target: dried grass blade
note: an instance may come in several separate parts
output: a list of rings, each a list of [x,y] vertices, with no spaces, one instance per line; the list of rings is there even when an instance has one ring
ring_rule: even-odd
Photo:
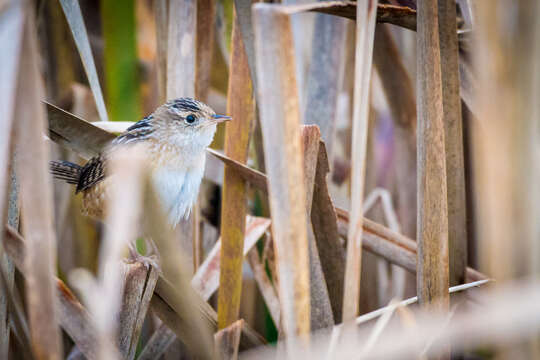
[[[223,163],[232,168],[241,176],[253,186],[263,191],[267,192],[267,180],[266,175],[241,163],[226,156],[215,150],[208,148],[207,152],[223,162]]]
[[[10,284],[6,271],[2,268],[0,268],[0,289],[2,289],[2,294],[5,296],[6,310],[9,306],[9,319],[6,314],[6,327],[7,335],[6,344],[8,347],[6,350],[6,359],[8,359],[9,347],[10,327],[8,326],[11,321],[12,324],[11,329],[20,343],[26,358],[33,358],[31,340],[29,327],[25,317],[24,306],[21,298],[16,287]]]
[[[353,119],[352,139],[353,147],[351,157],[352,161],[351,178],[351,215],[348,236],[343,307],[343,322],[354,319],[358,311],[360,291],[361,258],[362,238],[362,206],[364,190],[364,176],[366,160],[368,123],[369,96],[375,26],[376,10],[378,1],[364,0],[357,3],[355,75]]]
[[[173,343],[176,338],[176,334],[171,330],[163,323],[162,323],[154,333],[145,346],[140,354],[137,358],[137,360],[150,360],[159,359],[165,353],[169,346]]]
[[[326,282],[329,297],[335,322],[341,322],[342,317],[343,299],[343,292],[345,268],[345,252],[339,238],[337,223],[337,216],[329,193],[326,179],[329,169],[328,158],[324,142],[319,145],[316,174],[315,174],[312,205],[311,212],[311,221],[322,268]]]
[[[106,221],[108,225],[104,240],[100,249],[98,275],[96,282],[89,273],[84,279],[80,275],[76,284],[81,287],[82,292],[85,297],[97,331],[97,346],[98,358],[109,359],[120,358],[120,354],[112,339],[116,339],[119,328],[116,320],[119,312],[125,322],[125,315],[120,312],[124,288],[122,260],[128,241],[134,241],[138,235],[136,226],[141,215],[142,199],[142,193],[145,172],[144,151],[141,147],[131,149],[121,150],[112,153],[108,164],[112,175],[107,185],[109,193],[106,206]],[[125,350],[124,354],[129,353],[131,344],[120,350]],[[125,340],[124,333],[121,340]]]
[[[23,33],[24,19],[24,14],[23,7],[17,4],[13,4],[7,9],[0,13],[0,43],[5,55],[0,61],[0,78],[4,80],[0,82],[0,108],[4,109],[4,119],[0,124],[0,189],[0,218],[4,219],[6,206],[4,204],[9,188],[8,184],[9,172],[8,165],[10,161],[10,148],[15,106],[15,98],[17,90],[17,78]]]
[[[55,278],[56,286],[58,297],[55,305],[58,311],[60,324],[78,347],[89,360],[97,359],[95,330],[92,325],[87,312],[71,292],[61,280]],[[25,241],[16,230],[9,226],[5,227],[5,237],[6,241],[5,246],[6,251],[17,268],[24,276],[27,276],[27,271],[24,265],[27,251]]]
[[[60,0],[63,10],[71,30],[84,67],[96,104],[101,121],[108,121],[108,117],[100,84],[89,41],[81,11],[78,1],[72,0]]]
[[[15,108],[16,117],[15,126],[18,156],[17,167],[20,181],[21,203],[23,210],[23,231],[28,242],[25,266],[26,272],[27,304],[33,350],[38,359],[44,358],[59,359],[62,354],[57,312],[54,305],[56,293],[53,277],[56,260],[56,241],[53,227],[52,188],[48,171],[49,149],[43,138],[46,127],[45,110],[39,100],[45,95],[39,72],[37,42],[32,12],[28,11],[26,15]]]
[[[262,295],[276,328],[280,328],[280,316],[281,310],[278,296],[274,287],[266,271],[265,265],[262,261],[258,253],[258,248],[252,248],[247,255],[247,259],[249,263],[260,291]]]
[[[82,157],[88,159],[99,154],[106,145],[115,138],[115,135],[103,130],[80,118],[66,111],[59,108],[52,104],[45,102],[47,111],[49,131],[49,135],[52,140],[65,147],[73,151]]]
[[[56,279],[58,295],[57,306],[59,313],[60,322],[63,328],[73,341],[77,347],[88,360],[99,359],[97,349],[97,337],[95,328],[89,315],[86,310],[69,289],[61,280]]]
[[[212,249],[191,280],[192,287],[200,294],[203,299],[207,301],[216,290],[220,287],[221,259],[221,253],[222,241],[219,239]],[[260,238],[270,227],[271,221],[266,218],[254,217],[248,216],[246,220],[245,233],[245,237],[243,243],[243,250],[242,259],[250,251]]]
[[[309,344],[310,320],[309,270],[305,189],[302,162],[300,135],[300,112],[296,84],[294,50],[289,16],[279,10],[279,6],[274,6],[267,4],[254,4],[253,15],[255,34],[255,45],[257,64],[258,102],[260,106],[261,123],[264,136],[265,160],[270,190],[270,202],[274,243],[276,248],[279,279],[279,291],[282,308],[282,323],[287,339],[289,356],[294,357],[298,348]]]
[[[142,327],[159,274],[157,270],[152,267],[148,267],[140,262],[122,264],[124,269],[124,291],[121,310],[119,316],[119,350],[125,359],[133,359],[134,357]]]
[[[392,304],[376,310],[372,312],[362,315],[356,318],[356,324],[359,325],[366,322],[374,319],[386,313],[390,309],[395,309],[408,306],[419,301],[417,296]],[[451,287],[448,290],[449,294],[455,293],[468,290],[474,288],[484,285],[490,282],[492,280],[480,280],[473,282],[459,285]]]
[[[236,321],[229,326],[219,331],[214,335],[215,341],[215,347],[216,359],[223,360],[237,360],[241,334],[244,323],[244,320],[241,319]]]
[[[458,350],[467,349],[473,349],[479,345],[496,344],[497,346],[515,344],[537,333],[540,326],[537,318],[540,313],[537,305],[540,300],[540,283],[528,280],[524,282],[517,282],[509,284],[496,290],[486,289],[480,290],[474,295],[480,297],[483,307],[470,310],[462,310],[454,314],[452,321],[446,324],[448,313],[433,313],[430,309],[416,312],[417,327],[412,331],[403,332],[402,324],[389,324],[377,344],[366,356],[371,359],[408,358],[414,358],[424,349],[427,344],[431,343],[430,356],[443,355],[447,349],[447,340]],[[334,358],[353,358],[358,357],[358,351],[373,328],[366,326],[357,328],[355,336],[335,347]],[[317,338],[312,347],[311,359],[325,359],[327,350],[332,338],[326,333]],[[243,358],[250,359],[275,359],[275,349],[266,349],[246,354]],[[433,334],[438,334],[437,340],[433,341]],[[473,284],[467,284],[462,287],[468,287]],[[378,310],[379,315],[385,312]],[[337,326],[333,329],[338,329],[342,326]],[[445,325],[441,331],[441,324]]]
[[[11,202],[6,206],[8,196],[10,180],[12,172],[9,166],[10,160],[12,130],[13,126],[18,67],[23,33],[24,19],[23,7],[18,3],[13,3],[6,9],[2,9],[0,13],[0,46],[3,50],[4,54],[0,60],[0,79],[4,79],[0,83],[0,107],[4,111],[3,119],[0,123],[0,219],[6,219],[5,209],[11,208]],[[0,296],[0,358],[8,358],[10,335],[8,316],[8,294],[5,290]],[[6,290],[11,290],[13,281],[13,266],[2,250],[0,256],[0,265],[6,276]],[[4,235],[0,233],[0,244],[5,244]],[[17,191],[16,188],[10,191]]]
[[[238,319],[240,307],[242,284],[242,267],[244,255],[243,251],[244,245],[245,216],[247,209],[247,185],[244,179],[231,167],[225,166],[224,179],[222,190],[221,229],[222,245],[220,267],[220,290],[218,294],[218,327],[222,329],[230,325]],[[247,162],[248,148],[255,119],[255,103],[247,57],[241,34],[237,17],[235,13],[233,26],[227,109],[227,113],[235,120],[227,124],[225,136],[225,154],[231,158],[242,163]]]
[[[177,335],[179,339],[184,339],[186,331],[193,331],[190,327],[185,325],[185,321],[179,316],[171,306],[166,299],[170,299],[172,293],[169,283],[160,278],[156,287],[155,294],[151,301],[152,309],[161,320]],[[243,329],[240,347],[242,349],[248,349],[266,344],[265,339],[254,330],[246,323]],[[215,331],[217,331],[217,315],[213,308],[200,298],[197,302],[197,312],[205,322]]]
[[[308,234],[308,244],[310,275],[310,294],[311,308],[310,321],[312,331],[330,327],[334,325],[334,319],[329,297],[327,285],[322,269],[320,257],[315,238],[313,227],[308,222],[307,236]],[[306,214],[308,218],[312,210],[313,196],[321,138],[321,134],[318,125],[303,125],[301,131],[303,150],[304,170],[306,197]]]
[[[380,316],[375,325],[372,331],[367,339],[365,344],[360,353],[360,357],[364,357],[375,345],[378,339],[381,335],[385,328],[388,324],[390,320],[396,309],[397,303],[398,303],[396,299],[392,299],[387,307],[387,310]]]

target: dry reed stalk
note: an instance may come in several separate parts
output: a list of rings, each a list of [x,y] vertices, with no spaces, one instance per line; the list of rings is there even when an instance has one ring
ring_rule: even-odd
[[[472,29],[474,25],[475,21],[475,11],[474,9],[475,5],[471,3],[471,0],[457,0],[458,5],[459,4],[462,16],[465,23],[469,29]]]
[[[315,18],[314,31],[311,49],[311,60],[306,81],[306,97],[303,114],[303,124],[315,124],[319,126],[322,137],[326,145],[327,150],[331,157],[335,135],[335,125],[337,113],[337,101],[341,85],[344,68],[343,54],[345,49],[346,21],[324,14],[317,14]]]
[[[56,279],[60,302],[58,303],[61,325],[88,359],[96,359],[96,338],[94,329],[86,311],[61,280]],[[167,326],[180,338],[185,339],[184,335],[192,330],[193,326],[186,322],[185,317],[181,318],[169,304],[174,302],[173,298],[176,293],[164,279],[160,278],[154,294],[151,301],[152,308]],[[13,261],[15,265],[24,275],[26,272],[23,266],[25,261],[26,249],[24,238],[13,228],[6,226],[5,231],[6,242],[5,247],[7,253]],[[200,298],[196,302],[196,313],[214,329],[217,329],[217,315],[211,307]],[[249,325],[245,324],[241,341],[241,348],[246,349],[266,343]]]
[[[175,333],[170,330],[167,326],[162,323],[154,333],[148,341],[143,349],[137,358],[139,360],[150,360],[159,359],[166,351],[176,338]]]
[[[306,347],[309,342],[310,322],[309,267],[305,190],[300,137],[300,111],[296,83],[294,49],[289,15],[281,11],[280,7],[267,4],[254,4],[253,15],[255,34],[255,48],[257,63],[258,103],[260,107],[261,123],[264,136],[265,162],[269,182],[273,237],[277,255],[280,300],[282,307],[282,323],[287,339],[288,356],[293,357],[297,354],[298,345]]]
[[[310,274],[310,290],[311,310],[310,319],[312,331],[330,327],[334,325],[334,320],[328,292],[327,284],[324,275],[312,225],[308,224],[307,230]],[[303,125],[301,131],[303,151],[306,199],[306,214],[308,219],[312,209],[313,197],[319,152],[319,148],[321,141],[321,134],[318,125]]]
[[[387,100],[394,124],[395,136],[396,176],[399,182],[397,190],[398,203],[397,208],[403,233],[410,237],[416,237],[416,110],[416,102],[413,85],[410,76],[400,55],[396,43],[387,25],[379,25],[376,30],[374,49],[374,64],[378,72]]]
[[[418,150],[417,158],[418,164],[418,204],[417,215],[418,227],[417,232],[418,249],[417,294],[422,305],[430,304],[433,308],[443,311],[448,309],[448,294],[446,290],[448,286],[448,222],[446,168],[444,122],[438,25],[438,12],[436,0],[421,0],[418,5],[417,59],[418,77]]]
[[[34,24],[34,14],[27,6],[19,67],[17,91],[15,102],[15,143],[17,147],[17,172],[20,182],[21,204],[23,211],[23,232],[27,238],[28,248],[24,266],[27,270],[26,287],[27,306],[32,340],[33,352],[38,359],[60,359],[62,352],[58,322],[58,316],[54,305],[56,292],[53,280],[56,260],[56,240],[53,226],[52,187],[47,167],[49,152],[42,135],[46,129],[45,110],[39,100],[45,95],[39,72],[37,42]]]
[[[193,228],[192,239],[192,252],[193,272],[196,272],[200,266],[203,260],[204,256],[204,251],[202,235],[201,229],[202,223],[201,225],[202,214],[201,216],[200,194],[198,194],[197,200],[193,206],[191,215],[192,217],[192,224]]]
[[[326,174],[328,170],[328,163],[326,152],[322,152],[323,142],[319,147],[319,157],[318,164],[321,168],[318,172],[314,191],[313,208],[319,207],[325,211],[312,211],[312,221],[314,226],[321,226],[324,231],[315,230],[315,233],[321,257],[323,269],[327,280],[330,273],[339,275],[343,262],[339,260],[341,251],[339,246],[332,245],[338,237],[333,235],[335,227],[332,212],[337,213],[341,219],[348,221],[348,213],[338,208],[334,208],[326,187]],[[52,134],[56,134],[55,139],[69,139],[61,142],[65,146],[81,154],[87,153],[96,154],[100,150],[87,150],[91,149],[100,149],[105,143],[114,139],[114,135],[80,119],[69,113],[57,108],[47,103],[47,108],[49,116],[49,129]],[[209,153],[229,166],[233,167],[243,178],[256,188],[268,192],[266,175],[243,164],[233,160],[215,150],[209,149]],[[364,219],[363,223],[364,231],[372,232],[382,239],[392,241],[415,252],[417,247],[415,241],[403,235],[393,232],[389,229],[368,219]],[[487,277],[471,268],[467,268],[467,279],[478,279]],[[318,220],[313,220],[317,213],[331,214]],[[93,135],[86,137],[82,136],[80,141],[77,141],[77,134],[84,134],[89,133]],[[323,234],[327,234],[328,246],[324,245],[326,241],[319,240]],[[340,281],[327,281],[330,286],[338,286]],[[336,253],[336,256],[324,256],[331,253]],[[330,291],[331,300],[334,293]],[[332,299],[333,309],[336,305]],[[342,296],[336,296],[336,300]],[[330,271],[325,269],[335,269]]]
[[[7,201],[10,190],[10,179],[13,172],[9,166],[11,155],[11,140],[15,108],[15,99],[17,88],[17,77],[24,22],[24,14],[23,7],[19,4],[12,4],[7,8],[3,9],[0,13],[0,46],[4,50],[5,54],[0,61],[0,77],[3,81],[0,90],[0,108],[4,109],[4,120],[0,122],[0,219],[6,219],[6,209],[13,207]],[[8,359],[10,336],[8,317],[8,303],[7,292],[3,292],[0,296],[0,358]],[[12,289],[13,275],[13,266],[2,250],[1,255],[0,265],[7,278],[7,290]],[[4,235],[0,233],[0,243],[5,244]],[[10,215],[9,220],[13,220]]]
[[[119,314],[118,339],[120,352],[125,359],[134,359],[135,353],[143,325],[154,289],[159,275],[158,270],[150,266],[146,267],[142,262],[124,263],[124,290],[121,309]]]
[[[537,23],[536,11],[540,9],[536,1],[522,1],[509,5],[499,1],[492,2],[478,1],[477,6],[478,20],[477,24],[478,36],[474,54],[479,83],[479,104],[478,121],[474,122],[473,132],[477,211],[481,264],[489,274],[500,280],[532,274],[534,270],[533,264],[537,259],[539,226],[538,222],[539,204],[538,181],[538,77],[537,58],[529,55],[531,51],[535,51],[539,40],[534,30]],[[505,12],[498,9],[510,6],[512,11]]]
[[[60,279],[55,278],[58,297],[55,305],[59,315],[59,321],[61,325],[77,346],[88,359],[97,359],[97,355],[96,351],[97,347],[95,332],[87,312],[80,303],[66,286]],[[6,241],[5,246],[6,252],[10,257],[17,269],[25,276],[27,276],[27,270],[24,265],[26,261],[27,248],[24,240],[16,230],[6,225],[5,234]]]
[[[216,290],[222,286],[220,282],[221,266],[221,255],[222,241],[218,240],[191,280],[191,285],[200,295],[206,302]],[[248,216],[246,221],[245,232],[245,237],[243,241],[243,250],[241,255],[243,260],[244,256],[251,250],[260,238],[270,227],[271,221],[266,218],[254,217]]]
[[[9,317],[6,319],[7,333],[8,338],[2,340],[8,345],[7,354],[9,354],[9,347],[10,331],[12,331],[20,346],[25,357],[33,358],[30,331],[25,315],[23,302],[16,286],[13,286],[13,280],[8,278],[8,273],[2,268],[0,268],[0,288],[5,297],[6,306],[9,310]],[[7,326],[9,324],[12,326]]]
[[[60,323],[65,332],[67,333],[81,353],[89,360],[99,359],[98,354],[98,347],[96,330],[88,313],[86,310],[69,289],[60,279],[56,279],[58,295],[57,305]]]
[[[528,276],[538,279],[540,267],[538,237],[540,230],[538,219],[540,194],[537,186],[540,175],[538,161],[539,127],[538,122],[540,111],[538,103],[540,72],[538,65],[540,32],[538,23],[539,5],[537,1],[521,1],[510,5],[499,1],[478,1],[477,6],[478,19],[475,29],[477,36],[474,57],[478,81],[478,119],[474,123],[473,131],[476,202],[481,266],[499,281]],[[502,344],[498,344],[498,357],[538,358],[540,352],[538,333],[527,340],[504,348]],[[502,11],[502,7],[508,7],[508,11]]]
[[[242,271],[244,242],[245,216],[247,209],[247,185],[244,179],[232,168],[225,166],[222,194],[221,223],[221,229],[222,245],[220,267],[220,290],[218,294],[218,327],[222,329],[230,325],[237,320],[239,315],[242,286]],[[228,89],[227,114],[233,117],[233,121],[226,126],[224,152],[229,157],[242,163],[247,162],[248,148],[255,119],[255,103],[247,58],[236,13],[235,12],[233,23]]]
[[[157,285],[155,294],[151,301],[151,306],[156,315],[174,332],[179,339],[186,339],[193,335],[188,333],[193,332],[191,327],[186,322],[184,318],[179,316],[166,299],[171,298],[174,293],[171,289],[170,284],[160,278]],[[197,307],[196,312],[205,324],[209,326],[213,331],[217,331],[217,314],[210,305],[203,300],[199,298],[196,304]],[[241,349],[248,349],[266,344],[266,340],[255,331],[246,323],[242,331],[242,336],[240,346]]]
[[[329,194],[326,177],[329,172],[328,158],[324,142],[321,142],[319,146],[316,174],[315,174],[312,205],[311,210],[311,221],[322,268],[326,282],[329,297],[333,313],[335,323],[341,322],[342,316],[345,257],[345,252],[340,241],[337,226],[337,217],[332,200]]]
[[[254,31],[252,21],[252,3],[259,1],[257,0],[234,0],[234,8],[236,12],[238,21],[240,28],[249,67],[253,89],[257,90],[257,83],[255,67]]]
[[[182,320],[179,325],[183,327],[183,334],[180,338],[192,352],[202,359],[212,359],[212,343],[211,332],[208,321],[201,316],[199,309],[201,301],[205,304],[196,293],[190,285],[186,258],[182,251],[181,244],[174,240],[172,229],[167,222],[153,189],[147,181],[145,208],[148,215],[145,220],[145,228],[156,244],[159,252],[163,275],[158,281],[155,291],[163,297],[168,305],[177,313]]]
[[[168,34],[169,29],[168,22],[168,6],[169,0],[156,0],[154,3],[154,11],[156,27],[156,45],[157,49],[156,56],[156,60],[158,92],[158,98],[160,103],[164,103],[167,99],[167,56]]]
[[[414,331],[403,332],[402,324],[389,325],[374,348],[365,356],[371,359],[414,358],[426,350],[429,345],[428,356],[435,356],[447,352],[448,342],[457,350],[473,349],[477,347],[491,344],[506,345],[515,344],[531,336],[535,336],[540,328],[538,320],[540,313],[537,305],[540,300],[540,286],[538,282],[525,281],[508,284],[495,290],[478,290],[475,296],[482,302],[482,307],[476,307],[470,310],[461,310],[455,313],[449,323],[447,313],[433,313],[432,309],[415,312],[417,326]],[[335,347],[334,358],[355,358],[372,330],[371,325],[359,329],[349,342],[340,343],[340,347]],[[316,340],[311,347],[311,359],[327,359],[327,350],[331,342],[331,337],[325,333],[321,336],[313,336]],[[250,352],[244,355],[244,359],[275,359],[275,348]]]
[[[210,87],[210,78],[214,45],[215,14],[216,8],[215,0],[200,0],[197,6],[197,19],[196,24],[197,30],[196,43],[196,73],[195,90],[196,98],[207,103],[208,94]]]
[[[74,40],[81,58],[96,104],[101,121],[108,121],[108,117],[102,91],[100,85],[98,76],[91,49],[89,40],[80,7],[79,2],[70,0],[60,0],[64,13],[73,35]]]
[[[111,154],[109,164],[112,174],[108,185],[110,193],[106,207],[106,222],[108,226],[105,237],[100,249],[98,273],[96,281],[91,275],[80,270],[73,274],[74,285],[81,288],[81,292],[87,303],[97,334],[97,357],[105,359],[113,359],[128,355],[131,350],[131,338],[132,332],[128,328],[120,330],[116,320],[119,312],[121,316],[121,323],[132,325],[135,333],[137,319],[127,319],[131,314],[121,313],[122,299],[122,293],[126,290],[123,275],[122,259],[125,253],[126,244],[130,241],[134,241],[139,234],[137,224],[141,215],[143,201],[141,190],[144,183],[145,168],[144,149],[140,147],[133,149],[117,151]],[[123,351],[122,356],[113,340],[121,330],[131,334],[122,333],[120,344]]]
[[[353,225],[349,227],[348,236],[344,289],[343,312],[343,322],[350,321],[356,317],[359,305],[360,291],[361,258],[362,240],[362,207],[364,191],[364,176],[366,161],[370,79],[372,68],[372,58],[376,16],[378,0],[365,0],[357,3],[355,66],[354,101],[352,134],[351,175],[351,216],[350,221]]]
[[[258,189],[268,192],[267,180],[266,175],[257,170],[251,168],[235,160],[234,160],[215,150],[208,148],[207,152],[223,162],[224,164],[234,168],[236,172],[252,185]]]
[[[450,285],[457,285],[464,282],[466,274],[467,258],[467,231],[465,176],[463,144],[462,115],[461,107],[459,70],[458,63],[459,58],[455,0],[438,0],[440,50],[443,106],[443,118],[445,130],[444,138],[445,140],[448,214],[449,278]]]
[[[416,273],[416,260],[417,246],[415,241],[400,234],[394,232],[384,226],[364,218],[364,236],[363,249],[383,257],[390,262],[400,266],[412,273]],[[473,268],[467,267],[466,272],[466,277],[467,281],[475,281],[489,278]],[[347,229],[349,225],[347,218],[341,217],[338,226],[340,236],[346,239]]]
[[[356,6],[358,2],[352,1],[324,1],[326,2],[313,3],[289,6],[289,13],[297,13],[309,11],[314,12],[318,12],[347,18],[352,20],[356,20],[357,12]],[[376,21],[379,23],[388,23],[405,28],[410,30],[415,31],[417,26],[416,21],[416,10],[410,8],[406,6],[400,6],[385,4],[378,4],[377,7]]]
[[[167,69],[167,99],[171,99],[181,97],[195,97],[196,42],[197,1],[191,0],[170,0],[168,11],[168,28]]]
[[[193,0],[169,0],[168,9],[167,61],[167,87],[166,96],[167,100],[183,97],[195,98],[195,81],[197,78],[196,72],[197,28],[197,1]],[[189,243],[196,253],[200,242],[198,229],[199,224],[194,222],[198,219],[198,214],[192,213],[190,217],[186,220],[181,222],[177,227],[177,236],[180,237],[180,241],[186,249]],[[193,208],[194,212],[200,209],[197,203]]]
[[[237,360],[241,334],[244,323],[244,320],[241,319],[234,322],[230,325],[214,334],[215,342],[215,349],[216,359],[221,360]]]
[[[45,102],[49,128],[49,136],[53,141],[73,151],[83,158],[88,159],[98,155],[115,137],[115,135],[103,130],[84,120],[72,114],[49,103]]]
[[[248,252],[247,257],[248,262],[251,268],[259,289],[274,323],[276,328],[280,328],[280,315],[281,311],[280,306],[279,299],[273,284],[266,271],[265,265],[259,255],[257,248],[253,248]]]

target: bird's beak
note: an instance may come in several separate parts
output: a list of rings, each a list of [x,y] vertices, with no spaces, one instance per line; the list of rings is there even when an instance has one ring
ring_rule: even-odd
[[[215,123],[219,123],[232,120],[233,119],[229,116],[223,115],[214,115],[213,114],[212,119]]]

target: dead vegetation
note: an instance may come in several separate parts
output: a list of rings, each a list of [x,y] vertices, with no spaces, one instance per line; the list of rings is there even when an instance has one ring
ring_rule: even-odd
[[[5,224],[0,234],[0,359],[180,359],[294,358],[327,359],[362,358],[490,358],[538,358],[540,239],[538,172],[540,69],[540,4],[532,0],[376,0],[263,3],[240,0],[33,1],[0,0],[0,110],[0,207]],[[194,97],[235,118],[215,136],[198,200],[190,218],[171,230],[149,181],[149,160],[138,146],[116,154],[110,163],[117,180],[108,205],[106,225],[80,215],[81,199],[66,185],[52,181],[47,169],[48,159],[67,158],[77,163],[96,155],[119,133],[168,98]],[[128,242],[136,240],[140,254],[150,254],[141,232],[152,239],[157,248],[159,268],[146,262],[126,260]]]

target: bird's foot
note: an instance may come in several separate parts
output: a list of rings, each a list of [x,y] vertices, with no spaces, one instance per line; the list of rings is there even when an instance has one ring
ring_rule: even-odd
[[[138,252],[135,244],[130,242],[128,245],[129,255],[127,259],[129,263],[133,263],[137,262],[143,264],[148,271],[152,267],[161,273],[161,268],[159,262],[159,257],[157,251],[151,245],[151,250],[148,255],[143,255]]]

